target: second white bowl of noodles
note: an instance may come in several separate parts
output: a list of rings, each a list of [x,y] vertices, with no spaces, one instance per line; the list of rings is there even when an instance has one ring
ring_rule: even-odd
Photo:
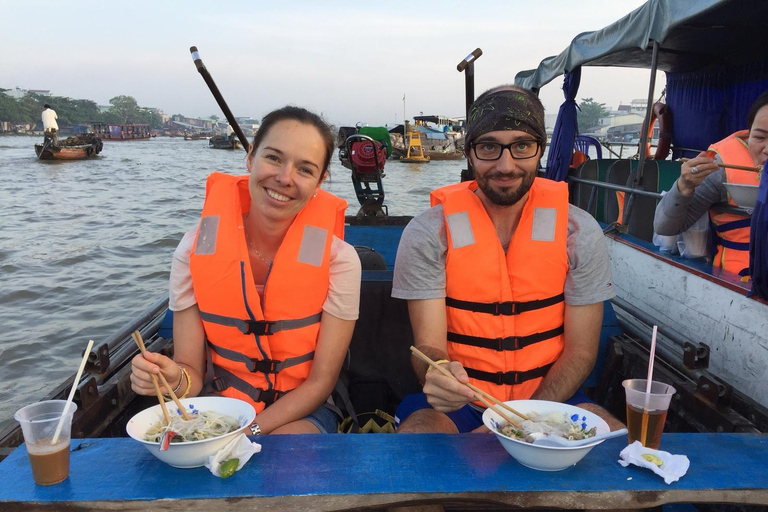
[[[599,440],[586,445],[575,447],[557,447],[536,445],[509,437],[500,432],[500,428],[506,425],[507,421],[491,409],[486,409],[483,414],[483,422],[496,436],[507,452],[520,463],[533,469],[545,471],[558,471],[563,470],[577,463],[595,446],[604,440]],[[596,426],[596,434],[605,433],[610,431],[608,424],[601,418],[593,413],[571,405],[555,402],[536,400],[518,400],[505,402],[509,406],[523,414],[535,412],[542,416],[554,411],[563,412],[568,419],[575,415],[578,419],[577,423],[585,423],[587,431]],[[508,413],[513,419],[518,420],[513,414]]]
[[[203,466],[209,457],[220,450],[236,436],[245,431],[253,421],[256,415],[254,408],[248,403],[241,400],[225,397],[212,396],[188,398],[180,400],[188,412],[195,411],[203,412],[210,411],[234,417],[237,421],[239,426],[237,430],[223,435],[197,441],[179,442],[171,443],[166,451],[159,451],[159,442],[145,441],[145,435],[152,425],[165,421],[159,404],[144,410],[132,417],[129,421],[126,428],[128,435],[146,447],[152,455],[174,467],[183,468],[190,468]],[[179,415],[178,411],[173,402],[167,402],[167,408],[172,415]]]

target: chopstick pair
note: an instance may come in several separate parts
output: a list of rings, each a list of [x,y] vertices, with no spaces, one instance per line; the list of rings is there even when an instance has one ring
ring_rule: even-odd
[[[481,389],[470,383],[463,383],[473,390],[475,398],[481,401],[487,407],[491,409],[502,417],[509,423],[519,429],[523,428],[506,413],[497,407],[498,406],[516,415],[524,420],[528,420],[529,418]],[[445,375],[457,381],[456,377],[449,371],[437,364],[422,352],[412,345],[410,349],[415,356],[436,369]]]
[[[759,167],[754,167],[732,164],[724,163],[720,162],[716,162],[719,167],[724,168],[730,168],[739,170],[743,170],[753,172],[758,172],[762,169]],[[690,158],[680,158],[679,161],[686,162],[690,160]]]
[[[157,374],[159,375],[151,374],[157,396],[160,403],[163,414],[167,423],[170,424],[171,420],[170,415],[165,404],[164,397],[160,389],[158,381],[158,377],[169,392],[171,397],[185,420],[190,420],[191,418],[178,398],[172,388],[168,383],[162,373]],[[139,331],[137,330],[132,333],[132,337],[142,353],[145,354],[146,350],[143,340]]]

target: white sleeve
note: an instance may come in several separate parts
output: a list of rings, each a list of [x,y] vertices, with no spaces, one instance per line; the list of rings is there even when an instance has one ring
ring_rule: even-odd
[[[323,306],[323,310],[336,317],[345,320],[357,320],[359,316],[360,290],[361,284],[361,263],[356,251],[352,245],[334,236],[332,242],[330,258],[330,269],[328,294]]]
[[[193,288],[191,273],[189,265],[190,257],[194,242],[197,229],[193,229],[185,234],[174,252],[172,261],[169,284],[169,309],[172,311],[180,311],[189,308],[197,303]]]

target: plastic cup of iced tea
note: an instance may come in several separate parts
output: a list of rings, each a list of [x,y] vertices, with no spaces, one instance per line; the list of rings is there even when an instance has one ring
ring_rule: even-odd
[[[64,481],[69,475],[71,428],[73,416],[77,408],[76,404],[67,402],[63,400],[48,400],[29,405],[17,411],[14,417],[20,423],[35,482],[40,485],[52,485]],[[64,415],[64,420],[56,443],[52,443],[60,420]]]
[[[650,393],[646,393],[647,379],[629,379],[622,382],[625,389],[628,436],[629,444],[639,440],[643,446],[654,449],[658,449],[671,399],[676,391],[671,385],[655,381],[651,381]]]

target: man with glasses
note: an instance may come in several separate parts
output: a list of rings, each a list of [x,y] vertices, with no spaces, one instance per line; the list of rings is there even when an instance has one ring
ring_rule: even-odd
[[[451,379],[414,357],[413,365],[424,392],[405,397],[395,413],[399,432],[459,432],[486,431],[481,416],[485,406],[464,383],[471,383],[500,400],[535,399],[565,402],[594,411],[615,426],[618,422],[578,390],[595,364],[602,320],[603,301],[613,297],[609,260],[601,228],[589,214],[568,203],[567,184],[535,177],[546,143],[543,105],[530,91],[512,86],[502,86],[486,91],[470,108],[464,147],[476,180],[440,188],[432,193],[432,208],[413,219],[405,229],[397,252],[392,297],[407,299],[415,346],[454,375]]]

